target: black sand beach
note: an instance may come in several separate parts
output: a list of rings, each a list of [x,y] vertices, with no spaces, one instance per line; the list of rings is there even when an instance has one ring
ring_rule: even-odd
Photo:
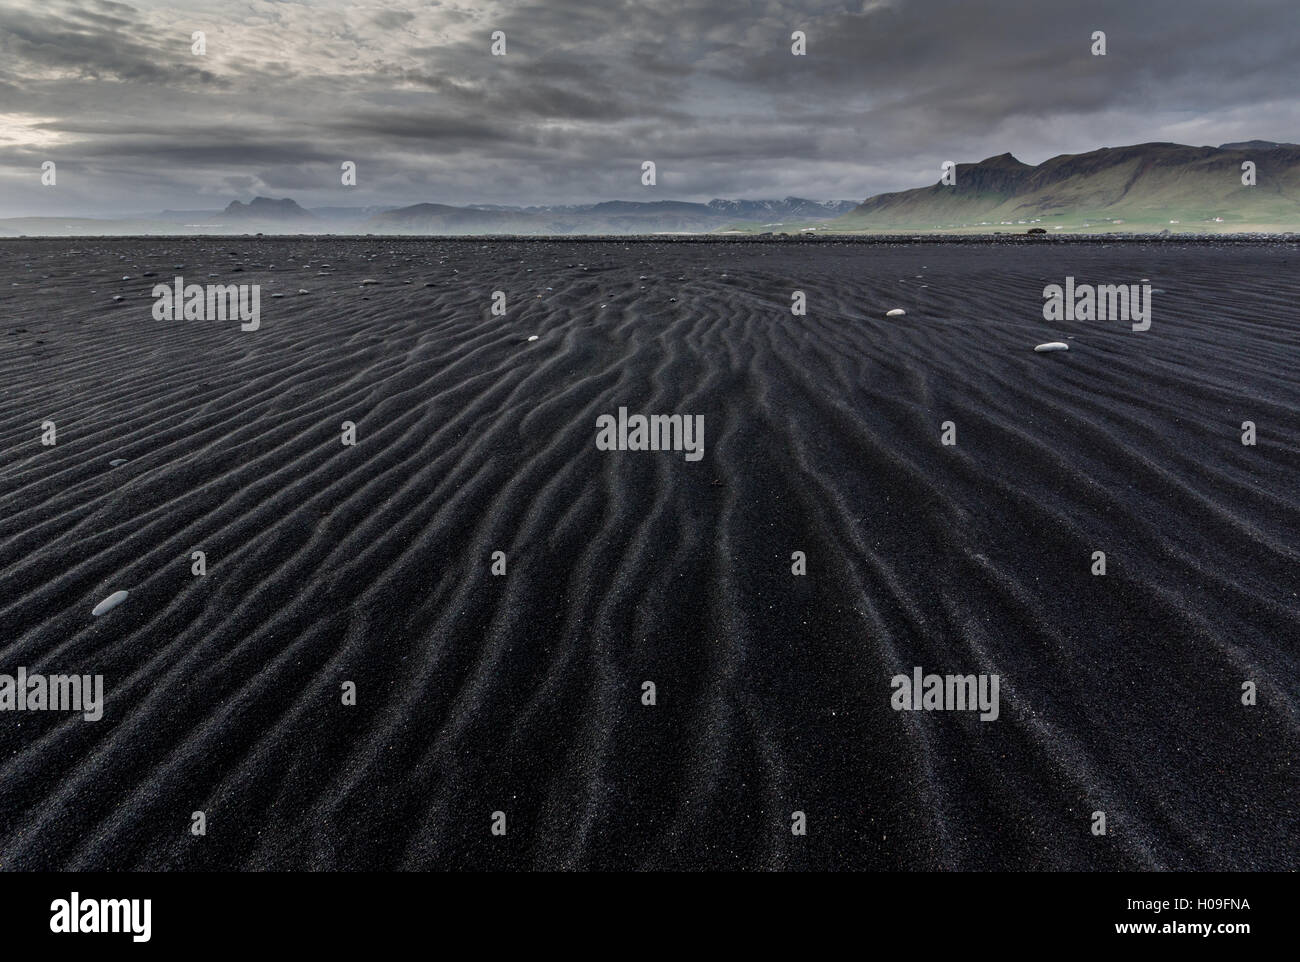
[[[1299,869],[1300,249],[1295,244],[919,245],[236,238],[100,239],[0,241],[0,669],[104,675],[104,718],[49,711],[0,711],[0,869],[446,868]],[[154,321],[150,289],[180,274],[189,282],[261,284],[261,328],[245,333],[236,321]],[[1152,283],[1151,330],[1115,321],[1044,322],[1042,288],[1070,276],[1093,283]],[[890,679],[919,667],[938,673],[997,673],[1001,714],[892,710]],[[596,450],[596,418],[619,411],[703,415],[704,454]],[[120,588],[128,601],[99,618],[91,608]],[[1068,353],[1034,354],[1036,343],[1068,339]],[[791,316],[791,291],[807,293],[807,317]],[[1258,705],[1242,705],[1242,682],[1257,683]],[[357,705],[341,705],[342,682],[356,682]],[[807,553],[807,575],[791,574],[793,551]],[[791,834],[792,812],[806,813],[807,836]],[[1091,574],[1093,551],[1106,552],[1107,575]],[[1257,425],[1258,444],[1242,445],[1242,421]],[[356,446],[340,443],[342,422],[356,423]],[[942,422],[955,422],[957,444],[940,444]],[[506,292],[506,316],[490,314],[495,290]],[[195,550],[206,552],[207,575],[190,573]],[[493,551],[506,553],[506,575],[490,573]],[[1092,834],[1093,812],[1106,812],[1107,835]]]

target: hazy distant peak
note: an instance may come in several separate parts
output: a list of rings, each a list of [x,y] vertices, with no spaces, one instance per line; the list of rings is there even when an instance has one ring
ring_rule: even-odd
[[[1223,150],[1257,150],[1300,147],[1296,144],[1266,141],[1258,139],[1254,140],[1222,144],[1218,149]]]
[[[789,195],[781,200],[757,200],[716,198],[708,202],[707,207],[716,212],[742,220],[770,219],[774,217],[795,218],[820,218],[830,214],[842,214],[856,207],[855,201],[837,200],[817,201]]]
[[[258,196],[246,204],[235,199],[226,207],[221,216],[228,218],[261,219],[279,220],[284,219],[314,219],[313,215],[290,198],[276,199]]]

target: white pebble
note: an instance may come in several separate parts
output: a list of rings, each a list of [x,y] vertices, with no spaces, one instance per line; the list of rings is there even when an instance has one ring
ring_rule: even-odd
[[[537,335],[532,335],[526,339],[530,342],[535,341],[539,338],[538,337]]]
[[[902,309],[893,309],[885,313],[886,318],[887,317],[905,316],[905,311]]]
[[[1070,348],[1067,343],[1059,342],[1050,342],[1037,345],[1033,350],[1039,353],[1061,351],[1066,351]]]
[[[110,595],[93,608],[92,615],[97,617],[106,613],[124,602],[128,596],[128,592],[124,590],[119,590]]]
[[[127,463],[127,459],[123,458],[118,458],[110,461],[110,466],[116,467],[121,465]]]

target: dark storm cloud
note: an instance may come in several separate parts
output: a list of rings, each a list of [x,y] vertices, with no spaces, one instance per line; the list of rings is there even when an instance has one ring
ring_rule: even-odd
[[[1028,162],[1102,146],[1156,140],[1208,143],[1254,138],[1300,140],[1294,85],[1300,40],[1294,0],[1247,0],[1229,5],[1203,0],[991,0],[870,0],[603,2],[564,0],[430,4],[426,0],[216,3],[212,0],[125,3],[0,0],[0,214],[82,213],[223,205],[234,193],[292,195],[307,205],[437,202],[565,203],[618,197],[644,199],[799,195],[854,198],[935,181],[943,160],[971,161],[1009,150]],[[56,159],[63,173],[57,191],[32,190],[43,159]],[[652,193],[639,185],[641,160],[655,160],[660,182]],[[343,189],[338,168],[345,159],[359,164],[359,186]],[[1093,30],[1107,32],[1108,56],[1089,54]],[[808,56],[791,56],[791,32],[806,32]],[[489,55],[493,30],[507,34],[507,56]],[[191,33],[206,32],[207,56],[191,54]]]
[[[136,32],[147,35],[149,30],[143,22],[92,10],[6,7],[3,11],[3,27],[0,31],[0,52],[3,56],[3,72],[11,79],[33,78],[53,72],[86,80],[108,80],[139,85],[208,82],[215,79],[203,69],[195,70],[193,64],[176,62],[176,56],[159,58],[156,46],[149,39],[137,39]],[[111,5],[126,11],[121,5]]]

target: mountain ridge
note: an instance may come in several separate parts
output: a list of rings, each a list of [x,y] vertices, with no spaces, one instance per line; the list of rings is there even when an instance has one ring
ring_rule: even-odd
[[[1079,154],[1061,154],[1032,167],[1005,153],[973,164],[957,164],[955,184],[936,183],[926,187],[875,195],[827,226],[833,230],[911,229],[998,226],[1036,223],[1053,218],[1070,218],[1130,225],[1239,223],[1300,227],[1300,145],[1251,141],[1217,147],[1198,147],[1162,142],[1103,148]],[[1255,163],[1255,186],[1243,184],[1243,163]]]
[[[165,210],[157,214],[106,219],[67,217],[23,217],[0,220],[0,235],[133,234],[220,234],[225,233],[585,236],[589,235],[811,233],[817,234],[922,232],[979,233],[1043,225],[1043,230],[1202,233],[1243,232],[1278,233],[1300,231],[1300,144],[1257,139],[1198,147],[1162,141],[1057,155],[1032,166],[1006,152],[955,166],[955,181],[872,195],[861,202],[787,197],[780,199],[713,199],[705,203],[673,200],[609,200],[586,204],[516,206],[489,204],[454,205],[433,203],[305,208],[292,199],[255,196],[250,201],[233,200],[222,210]],[[1244,183],[1246,162],[1253,164],[1254,185]]]

